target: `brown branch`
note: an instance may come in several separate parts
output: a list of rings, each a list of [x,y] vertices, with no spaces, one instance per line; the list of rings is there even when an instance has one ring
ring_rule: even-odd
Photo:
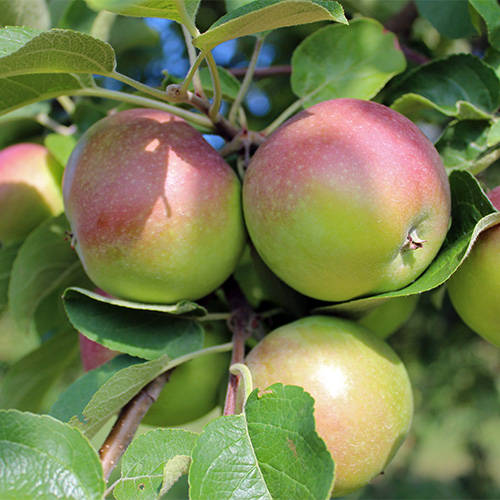
[[[190,91],[182,92],[182,86],[179,84],[171,84],[166,87],[166,92],[170,102],[183,103],[189,104],[196,108],[208,117],[211,104],[207,99],[205,99]],[[227,119],[218,112],[217,120],[213,122],[216,132],[228,141],[231,141],[240,131],[231,125]]]
[[[257,79],[261,78],[277,76],[282,75],[291,75],[291,65],[277,65],[263,68],[256,68],[254,71],[254,77]],[[237,77],[243,77],[246,73],[248,68],[231,68],[227,70],[234,76]]]
[[[402,9],[384,23],[386,29],[407,40],[410,36],[413,23],[420,16],[413,1],[411,1],[405,5]]]
[[[234,278],[231,278],[225,283],[224,288],[227,300],[232,313],[229,323],[229,327],[233,333],[233,350],[231,364],[240,363],[244,363],[245,351],[245,342],[251,336],[252,332],[260,327],[260,323],[259,318],[250,305]],[[230,374],[223,413],[225,415],[231,415],[235,413],[237,397],[240,383],[240,376],[236,375]]]
[[[165,384],[169,380],[172,369],[163,373],[147,385],[128,403],[122,409],[117,420],[99,451],[105,479],[107,481],[116,465],[130,444],[136,432],[139,425],[151,406],[158,398]]]

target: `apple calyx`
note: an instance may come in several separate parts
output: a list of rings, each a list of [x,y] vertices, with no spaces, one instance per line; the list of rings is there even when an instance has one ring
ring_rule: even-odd
[[[427,241],[425,240],[421,240],[416,234],[415,230],[411,230],[408,234],[402,246],[402,250],[416,250],[422,248],[423,248],[423,244]]]

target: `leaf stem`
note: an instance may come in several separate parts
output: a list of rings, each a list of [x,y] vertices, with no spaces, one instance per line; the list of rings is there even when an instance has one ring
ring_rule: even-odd
[[[244,363],[245,353],[245,343],[255,330],[259,329],[261,325],[258,316],[253,310],[234,278],[230,278],[224,285],[224,289],[228,303],[232,312],[232,317],[228,324],[233,333],[233,350],[231,362],[231,366]],[[234,374],[230,373],[223,414],[226,415],[233,415],[238,409],[238,397],[241,378],[241,373]]]
[[[200,55],[201,53],[197,55],[194,47],[192,43],[192,37],[187,28],[182,24],[182,29],[184,36],[191,67],[182,84],[182,89],[186,91],[188,90],[189,82],[188,78],[190,74],[192,79],[195,92],[198,95],[202,98],[206,99],[198,69],[203,59],[200,60]]]
[[[250,62],[237,95],[231,107],[228,117],[230,123],[234,126],[236,121],[237,113],[244,98],[245,97],[252,82],[259,55],[265,39],[265,35],[258,35],[255,43]]]
[[[140,91],[150,95],[158,99],[165,101],[169,100],[168,94],[164,91],[153,88],[123,74],[115,71],[112,75],[113,78]]]
[[[242,413],[244,408],[245,403],[248,397],[253,389],[253,384],[252,377],[251,373],[249,369],[245,364],[241,363],[237,363],[230,366],[230,373],[234,375],[239,375],[243,383],[239,385],[235,406],[235,413]]]
[[[307,100],[310,96],[309,94],[295,101],[287,108],[269,125],[265,129],[260,132],[266,136],[268,135],[284,122],[297,111],[298,111]]]
[[[75,133],[77,129],[75,125],[67,126],[63,125],[55,120],[45,113],[40,113],[35,116],[36,121],[43,126],[53,131],[62,135],[71,135]]]
[[[67,96],[61,96],[57,98],[57,100],[66,113],[69,115],[73,114],[76,108],[75,103]]]
[[[222,91],[221,84],[217,68],[215,61],[211,52],[207,52],[205,55],[210,72],[212,80],[213,86],[213,100],[209,110],[208,115],[215,124],[221,120],[221,116],[219,112],[222,101]]]
[[[188,88],[191,82],[194,78],[202,61],[204,60],[205,56],[201,51],[195,59],[182,83],[180,90],[181,94],[188,92]],[[194,86],[194,81],[193,84]],[[196,88],[195,91],[196,93]]]
[[[71,95],[78,96],[87,96],[98,97],[116,100],[144,107],[157,109],[171,113],[183,118],[193,124],[206,128],[207,130],[214,131],[215,129],[214,125],[209,118],[198,113],[195,113],[173,105],[146,97],[97,87],[81,89],[71,91]]]
[[[181,18],[183,24],[189,32],[193,38],[196,38],[200,33],[193,21],[189,15],[186,8],[185,0],[174,0],[179,14]]]

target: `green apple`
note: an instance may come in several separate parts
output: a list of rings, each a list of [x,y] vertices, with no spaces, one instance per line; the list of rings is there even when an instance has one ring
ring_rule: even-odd
[[[26,236],[45,219],[62,212],[63,207],[60,183],[58,176],[59,166],[44,146],[32,143],[21,143],[7,147],[0,152],[0,242],[8,242],[20,239]]]
[[[433,145],[411,121],[391,109],[376,103],[353,99],[337,99],[320,103],[300,112],[282,125],[260,146],[249,165],[243,185],[243,207],[249,234],[258,252],[273,272],[290,286],[305,295],[325,301],[345,301],[358,297],[399,289],[414,281],[428,266],[439,250],[447,233],[450,217],[450,191],[448,179],[440,157]]]
[[[186,299],[195,300],[209,294],[222,284],[235,269],[245,244],[246,237],[241,208],[241,187],[237,176],[216,150],[209,145],[200,133],[182,119],[161,111],[149,109],[131,109],[111,115],[94,124],[80,139],[70,157],[63,179],[63,191],[66,213],[71,225],[75,247],[90,279],[99,287],[116,297],[142,302],[171,303]]]
[[[174,369],[167,383],[164,387],[158,399],[150,409],[143,420],[145,424],[164,427],[181,425],[195,420],[205,415],[216,407],[219,402],[219,391],[221,385],[228,373],[231,356],[228,352],[201,356],[181,365]],[[203,323],[205,331],[205,337],[204,348],[231,341],[231,335],[225,323],[221,321]]]
[[[384,470],[402,443],[410,428],[413,412],[413,400],[410,382],[404,365],[392,349],[381,339],[358,324],[348,320],[324,316],[310,316],[281,327],[268,334],[247,356],[246,363],[252,375],[254,387],[264,390],[274,383],[301,386],[315,398],[315,415],[317,432],[324,440],[336,464],[336,478],[333,491],[333,496],[341,496],[361,488]]]
[[[358,323],[364,326],[380,337],[385,339],[391,335],[404,325],[417,306],[419,295],[411,295],[409,296],[396,297],[388,299],[383,303],[358,320]]]
[[[500,348],[500,223],[481,233],[473,246],[471,251],[465,260],[448,281],[447,288],[451,301],[455,309],[464,322],[474,331],[496,346]],[[500,209],[500,186],[487,194],[495,208]]]

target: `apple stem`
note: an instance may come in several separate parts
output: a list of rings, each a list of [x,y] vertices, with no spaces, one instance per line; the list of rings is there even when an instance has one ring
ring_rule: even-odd
[[[259,318],[250,305],[234,278],[230,278],[224,285],[225,294],[232,313],[228,325],[233,334],[233,349],[231,362],[231,366],[241,364],[243,364],[245,355],[245,345],[246,341],[260,326]],[[241,380],[241,371],[234,374],[230,372],[223,415],[232,415],[237,413],[239,388]]]
[[[423,247],[426,240],[421,240],[416,234],[413,230],[408,233],[408,234],[402,246],[403,251],[404,250],[415,250]]]
[[[160,375],[148,384],[133,398],[122,409],[114,425],[100,449],[99,454],[103,468],[104,478],[107,482],[116,465],[123,455],[131,442],[141,421],[149,409],[159,396],[172,371],[168,370]]]

